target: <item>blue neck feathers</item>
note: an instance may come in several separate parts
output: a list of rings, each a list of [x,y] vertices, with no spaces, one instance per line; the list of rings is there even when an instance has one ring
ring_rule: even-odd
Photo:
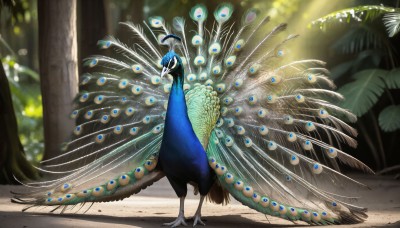
[[[193,131],[187,112],[187,108],[186,103],[185,96],[183,88],[184,80],[183,73],[184,73],[183,69],[179,65],[179,69],[176,70],[173,75],[173,83],[172,85],[168,103],[168,109],[166,117],[165,126],[165,133],[174,135],[178,132],[181,134],[186,134],[189,132],[181,132],[184,130],[189,130]]]

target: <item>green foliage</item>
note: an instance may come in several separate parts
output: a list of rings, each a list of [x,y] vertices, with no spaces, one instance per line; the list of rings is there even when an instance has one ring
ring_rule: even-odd
[[[37,73],[27,67],[18,64],[15,58],[9,55],[8,55],[1,59],[9,83],[12,94],[13,105],[15,110],[18,124],[18,129],[20,140],[26,151],[26,158],[31,161],[36,162],[40,161],[42,157],[44,148],[43,137],[42,105],[40,92],[39,77]]]
[[[398,69],[394,69],[388,73],[384,79],[385,79],[385,82],[389,90],[390,89],[400,89],[400,69],[396,68]]]
[[[392,132],[397,130],[400,129],[400,105],[389,105],[391,106],[387,106],[379,115],[379,118],[378,118],[381,129],[387,132]]]
[[[331,69],[332,77],[336,80],[340,79],[346,82],[338,91],[346,98],[340,105],[350,110],[360,118],[357,124],[365,141],[373,156],[377,169],[384,168],[390,161],[390,151],[397,145],[385,145],[395,142],[396,133],[389,135],[389,139],[383,139],[381,131],[392,132],[400,129],[400,107],[393,95],[397,93],[400,88],[400,70],[396,56],[398,52],[394,40],[389,38],[396,35],[400,30],[400,9],[381,6],[359,6],[334,12],[314,21],[310,25],[328,32],[336,25],[348,25],[344,33],[336,39],[331,47],[335,53],[340,53],[345,60]],[[346,75],[352,75],[349,80]]]
[[[387,29],[387,31],[389,35],[389,37],[393,37],[394,36],[399,32],[400,32],[400,12],[395,12],[397,13],[388,13],[384,15],[383,20],[384,23]]]
[[[310,27],[317,27],[324,31],[325,31],[333,25],[344,22],[348,23],[353,22],[366,22],[374,20],[383,14],[388,13],[396,12],[398,10],[391,7],[387,7],[375,5],[369,5],[365,6],[360,6],[341,10],[333,12],[325,16],[311,22]]]
[[[353,74],[361,70],[366,69],[372,67],[378,67],[379,64],[384,54],[381,49],[373,49],[369,50],[366,50],[359,52],[355,58],[345,62],[339,64],[331,69],[331,78],[335,80],[348,73]]]
[[[375,29],[367,25],[363,25],[357,27],[350,30],[344,35],[337,40],[332,47],[335,50],[345,54],[356,53],[364,50],[373,49],[379,49],[383,48],[387,50],[391,49],[389,42],[387,42],[386,36]]]
[[[359,117],[363,115],[376,104],[378,100],[384,91],[385,85],[383,79],[387,72],[388,71],[377,69],[371,70],[365,70],[357,73],[352,77],[356,80],[347,84],[340,88],[338,92],[342,94],[346,99],[342,102],[341,106],[349,110]]]

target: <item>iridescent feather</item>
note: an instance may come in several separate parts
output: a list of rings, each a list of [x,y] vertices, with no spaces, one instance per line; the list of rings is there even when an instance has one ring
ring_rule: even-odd
[[[310,59],[289,61],[290,45],[298,36],[294,35],[282,36],[288,25],[281,24],[265,32],[270,17],[259,18],[257,10],[248,9],[237,24],[232,19],[233,5],[224,3],[215,9],[213,28],[205,28],[205,20],[209,20],[207,8],[201,4],[194,6],[189,14],[197,27],[191,28],[182,17],[175,17],[171,28],[160,16],[150,17],[142,26],[127,22],[120,23],[130,29],[137,41],[131,47],[110,36],[98,42],[100,49],[114,49],[114,56],[91,56],[84,61],[88,72],[81,76],[80,88],[71,117],[77,122],[70,140],[63,145],[63,151],[59,156],[43,161],[39,170],[51,176],[43,180],[23,184],[32,188],[32,192],[15,196],[13,202],[37,206],[46,205],[55,207],[63,212],[67,208],[62,206],[81,203],[119,200],[138,192],[164,176],[163,171],[157,166],[173,76],[159,77],[163,67],[161,60],[163,52],[167,51],[162,41],[168,34],[175,33],[183,39],[174,49],[181,58],[185,74],[183,88],[185,92],[188,114],[193,130],[206,151],[210,167],[215,171],[218,185],[243,204],[262,213],[293,221],[300,220],[313,224],[357,223],[365,220],[367,209],[351,204],[358,197],[341,195],[341,190],[364,185],[340,173],[338,162],[372,173],[371,169],[342,150],[340,145],[344,143],[354,147],[358,143],[352,138],[357,132],[341,119],[356,120],[353,114],[328,101],[344,99],[341,95],[331,90],[334,86],[322,61]]]

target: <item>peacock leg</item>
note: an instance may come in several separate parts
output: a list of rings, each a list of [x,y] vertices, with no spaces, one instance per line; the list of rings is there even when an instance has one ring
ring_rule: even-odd
[[[185,222],[184,211],[184,203],[185,197],[180,197],[180,207],[178,217],[172,222],[168,223],[164,223],[163,226],[167,226],[176,227],[182,225],[187,226],[187,223]]]
[[[202,206],[205,196],[201,195],[199,205],[197,210],[195,214],[193,219],[194,219],[193,227],[197,225],[198,223],[204,226],[205,226],[205,224],[201,219],[201,210]]]

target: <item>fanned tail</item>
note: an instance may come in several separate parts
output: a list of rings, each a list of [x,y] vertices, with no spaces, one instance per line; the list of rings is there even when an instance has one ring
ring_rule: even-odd
[[[228,23],[234,8],[229,4],[221,4],[214,12],[215,23],[209,34],[201,33],[207,14],[204,5],[198,5],[193,8],[190,15],[198,26],[198,33],[193,36],[192,43],[195,54],[191,73],[186,75],[188,87],[204,85],[217,92],[220,102],[220,115],[208,141],[207,152],[211,166],[215,171],[222,187],[242,203],[260,212],[294,221],[299,220],[315,224],[359,223],[366,218],[366,209],[349,203],[357,198],[338,194],[334,189],[340,190],[364,185],[338,172],[338,160],[352,167],[373,173],[369,167],[340,149],[341,142],[354,147],[358,144],[352,137],[357,134],[355,130],[337,117],[346,118],[352,122],[356,119],[353,114],[327,101],[344,98],[331,90],[336,87],[328,77],[329,72],[324,68],[325,63],[319,60],[309,59],[290,61],[288,57],[290,52],[288,46],[299,36],[291,35],[283,37],[282,32],[287,29],[287,24],[280,24],[262,36],[260,32],[269,20],[269,16],[257,20],[257,10],[247,10],[238,27]],[[191,114],[189,109],[189,116],[195,131],[207,123],[198,123],[196,114]]]
[[[151,40],[146,37],[142,28],[131,23],[122,23],[134,34],[138,41],[132,48],[110,35],[97,43],[101,49],[114,49],[113,57],[105,56],[92,56],[86,59],[84,63],[89,72],[82,75],[80,85],[80,93],[75,100],[75,109],[71,114],[71,118],[75,119],[76,125],[71,140],[64,144],[60,155],[41,162],[42,166],[37,169],[46,174],[46,178],[40,181],[22,183],[32,191],[22,194],[16,194],[11,202],[30,205],[26,209],[36,206],[54,206],[62,211],[66,210],[66,206],[89,202],[99,202],[119,200],[138,192],[164,176],[163,172],[157,169],[158,154],[163,134],[164,120],[171,81],[167,79],[161,79],[159,61],[161,57],[157,39]]]

